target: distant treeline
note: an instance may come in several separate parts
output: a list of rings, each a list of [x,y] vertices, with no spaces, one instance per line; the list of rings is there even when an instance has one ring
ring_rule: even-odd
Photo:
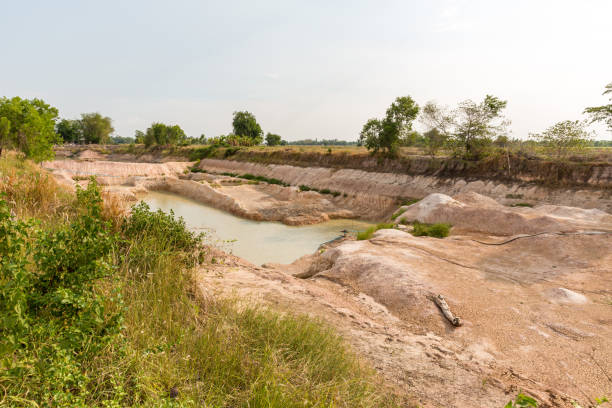
[[[334,139],[320,139],[322,140],[314,139],[303,139],[305,140],[289,141],[286,143],[289,145],[319,145],[328,146],[326,145],[335,146],[343,146],[356,145],[359,143],[356,141],[350,141]]]

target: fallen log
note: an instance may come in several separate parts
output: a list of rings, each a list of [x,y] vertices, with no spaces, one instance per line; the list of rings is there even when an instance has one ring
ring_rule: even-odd
[[[436,296],[432,296],[433,300],[440,309],[445,317],[447,318],[452,325],[457,327],[462,325],[462,321],[458,316],[454,316],[444,298],[440,293]]]

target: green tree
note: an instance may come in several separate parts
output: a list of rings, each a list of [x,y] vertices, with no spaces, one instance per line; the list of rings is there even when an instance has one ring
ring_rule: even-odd
[[[9,98],[3,97],[0,101],[0,147],[17,149],[23,152],[25,156],[38,161],[48,160],[54,157],[53,144],[61,142],[55,131],[55,124],[58,114],[57,109],[47,104],[42,99],[33,99],[29,100],[18,97]]]
[[[483,101],[479,103],[468,100],[461,102],[455,110],[451,111],[432,102],[426,103],[420,120],[432,129],[437,129],[439,133],[447,139],[449,144],[454,150],[456,154],[468,159],[478,159],[484,155],[494,139],[504,134],[509,122],[503,117],[502,112],[508,102],[487,94]]]
[[[375,154],[381,151],[387,155],[391,156],[396,155],[400,140],[408,138],[412,129],[412,123],[417,116],[420,108],[410,96],[396,98],[396,99],[387,110],[385,118],[381,119],[371,119],[364,125],[360,134],[359,143]]]
[[[266,143],[269,146],[274,146],[281,145],[282,141],[282,140],[281,136],[276,134],[270,133],[268,132],[265,137]]]
[[[591,117],[591,123],[596,122],[604,122],[607,126],[609,131],[612,132],[612,104],[609,104],[596,107],[587,107],[583,112],[587,114]],[[602,95],[610,94],[611,95],[609,100],[612,101],[612,82],[605,86],[605,90]]]
[[[66,143],[83,143],[83,134],[81,124],[79,120],[62,119],[56,126],[56,132],[62,139]]]
[[[464,157],[470,159],[479,159],[495,137],[504,133],[509,122],[504,119],[501,113],[506,106],[508,102],[487,94],[485,98],[479,105],[469,100],[460,103],[456,112],[457,116],[455,133],[452,137],[456,143],[463,151]]]
[[[545,130],[544,132],[537,134],[530,134],[530,137],[544,145],[553,151],[558,159],[566,157],[570,152],[580,150],[584,148],[590,144],[592,137],[585,129],[586,123],[578,120],[574,121],[567,120],[559,122]]]
[[[143,143],[148,147],[155,144],[160,145],[175,145],[183,143],[187,138],[183,130],[177,125],[170,126],[162,123],[153,123],[146,131],[144,134],[141,132],[136,134],[136,140],[139,141],[141,137]]]
[[[134,135],[135,143],[142,144],[144,144],[145,134],[145,133],[140,130],[136,130]]]
[[[263,140],[263,131],[261,127],[257,122],[255,116],[251,113],[247,111],[237,111],[233,113],[233,119],[232,123],[233,127],[233,133],[238,136],[244,136],[248,137],[252,139],[254,145],[260,144]]]
[[[104,117],[99,113],[85,113],[81,115],[80,125],[81,125],[84,142],[88,144],[105,144],[110,142],[110,135],[114,132],[114,128],[112,126],[112,121],[110,117]]]
[[[424,133],[425,143],[425,150],[431,157],[435,157],[436,153],[444,146],[447,140],[447,136],[441,132],[436,128],[432,128],[432,129]]]
[[[1,157],[3,147],[5,146],[9,146],[11,143],[10,125],[10,121],[5,117],[0,117],[0,155]]]

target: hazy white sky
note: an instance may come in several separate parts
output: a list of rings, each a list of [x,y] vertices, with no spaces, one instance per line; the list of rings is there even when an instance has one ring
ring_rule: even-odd
[[[612,0],[418,1],[151,1],[138,0],[76,1],[26,1],[0,0],[0,33],[3,43],[0,53],[0,96],[40,97],[59,108],[61,117],[74,118],[83,112],[98,111],[111,117],[118,135],[133,136],[135,129],[146,129],[154,120],[180,125],[190,136],[214,136],[231,131],[231,113],[237,109],[253,111],[264,130],[280,134],[286,139],[321,138],[356,139],[363,124],[370,118],[381,116],[396,96],[411,95],[420,105],[431,99],[451,106],[464,99],[481,100],[487,92],[508,100],[507,116],[512,120],[512,136],[523,137],[561,120],[582,118],[583,107],[608,103],[601,93],[612,78]],[[612,138],[600,127],[598,138]]]

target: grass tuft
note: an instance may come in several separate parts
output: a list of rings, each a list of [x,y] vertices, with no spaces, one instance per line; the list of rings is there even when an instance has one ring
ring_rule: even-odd
[[[450,232],[451,226],[450,224],[444,223],[427,224],[416,221],[413,224],[413,228],[412,234],[415,236],[428,236],[438,238],[443,238],[448,236]]]
[[[367,240],[371,238],[375,232],[381,229],[390,229],[394,228],[394,224],[392,223],[381,223],[371,227],[364,231],[358,232],[357,236],[357,240]]]

